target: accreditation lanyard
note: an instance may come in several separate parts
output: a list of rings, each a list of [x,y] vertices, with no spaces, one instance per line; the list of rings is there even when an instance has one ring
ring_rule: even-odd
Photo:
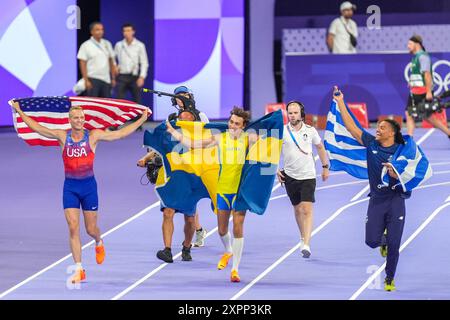
[[[308,155],[310,154],[302,150],[294,136],[288,124],[287,126],[286,126],[289,133],[293,141],[299,150],[301,152],[306,155]]]
[[[123,40],[122,45],[122,50],[125,54],[130,60],[132,64],[131,71],[133,72],[131,72],[134,76],[134,73],[135,69],[136,71],[137,74],[139,70],[136,69],[139,69],[138,65],[133,58],[129,52],[127,48],[127,45],[125,44],[126,40]],[[120,59],[120,63],[125,62]],[[138,58],[139,60],[139,57]]]
[[[100,44],[95,40],[91,39],[91,40],[95,46],[103,52],[103,55],[104,53],[107,57],[108,58],[110,57],[109,53],[106,51],[104,50],[106,50],[101,44],[100,42]]]

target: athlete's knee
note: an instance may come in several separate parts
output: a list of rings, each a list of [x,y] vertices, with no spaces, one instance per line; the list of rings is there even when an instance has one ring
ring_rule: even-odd
[[[97,234],[97,230],[98,230],[96,225],[95,224],[91,224],[86,227],[86,231],[88,234],[88,235],[92,236],[96,236]]]
[[[306,216],[308,216],[312,214],[312,210],[311,206],[307,204],[301,203],[298,208],[299,215],[300,214]]]
[[[174,216],[175,212],[174,210],[169,208],[165,208],[163,211],[163,218],[166,220],[172,220]]]
[[[75,224],[69,224],[69,229],[70,237],[75,237],[79,236],[79,227],[78,225],[74,223]]]
[[[79,230],[79,222],[74,219],[73,220],[69,220],[67,221],[70,234],[78,234]]]
[[[219,236],[223,237],[224,236],[228,233],[228,226],[218,226],[218,230]]]
[[[303,213],[303,207],[299,204],[295,206],[294,207],[294,212],[296,216],[302,215]]]

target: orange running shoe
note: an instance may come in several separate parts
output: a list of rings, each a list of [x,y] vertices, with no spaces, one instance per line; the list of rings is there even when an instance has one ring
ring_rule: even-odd
[[[232,256],[232,253],[225,252],[227,253],[224,253],[219,262],[217,267],[219,271],[223,269],[227,266],[229,261]]]
[[[105,251],[103,243],[100,245],[95,247],[96,256],[96,260],[97,264],[102,264],[105,258]]]
[[[240,282],[240,278],[237,270],[233,269],[231,273],[231,282]]]
[[[86,274],[84,269],[79,269],[77,270],[76,270],[74,275],[73,275],[71,279],[71,283],[79,283],[85,280],[86,280]]]

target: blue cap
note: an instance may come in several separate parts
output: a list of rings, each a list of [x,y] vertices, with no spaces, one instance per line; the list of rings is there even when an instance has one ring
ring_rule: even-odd
[[[190,89],[185,86],[180,86],[176,88],[175,87],[174,94],[187,93],[191,94],[193,92]]]

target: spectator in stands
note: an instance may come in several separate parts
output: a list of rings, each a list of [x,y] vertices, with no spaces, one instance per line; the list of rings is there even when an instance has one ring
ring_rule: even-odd
[[[87,96],[110,98],[112,89],[115,85],[115,77],[117,73],[117,68],[114,59],[114,52],[111,43],[107,40],[103,39],[104,31],[102,23],[98,22],[94,22],[89,25],[91,36],[91,38],[83,43],[80,47],[77,57],[79,60],[81,73],[83,78]]]
[[[347,54],[356,53],[356,49],[358,33],[357,25],[354,20],[351,19],[353,15],[354,10],[356,10],[356,6],[348,1],[344,1],[340,6],[341,16],[333,20],[330,26],[328,31],[327,42],[328,47],[331,52],[335,54]]]
[[[124,99],[127,91],[130,91],[134,102],[141,103],[141,88],[143,87],[149,64],[145,44],[135,38],[135,30],[133,25],[126,23],[122,28],[124,39],[116,43],[115,47],[115,51],[118,61],[117,94],[117,98]]]

